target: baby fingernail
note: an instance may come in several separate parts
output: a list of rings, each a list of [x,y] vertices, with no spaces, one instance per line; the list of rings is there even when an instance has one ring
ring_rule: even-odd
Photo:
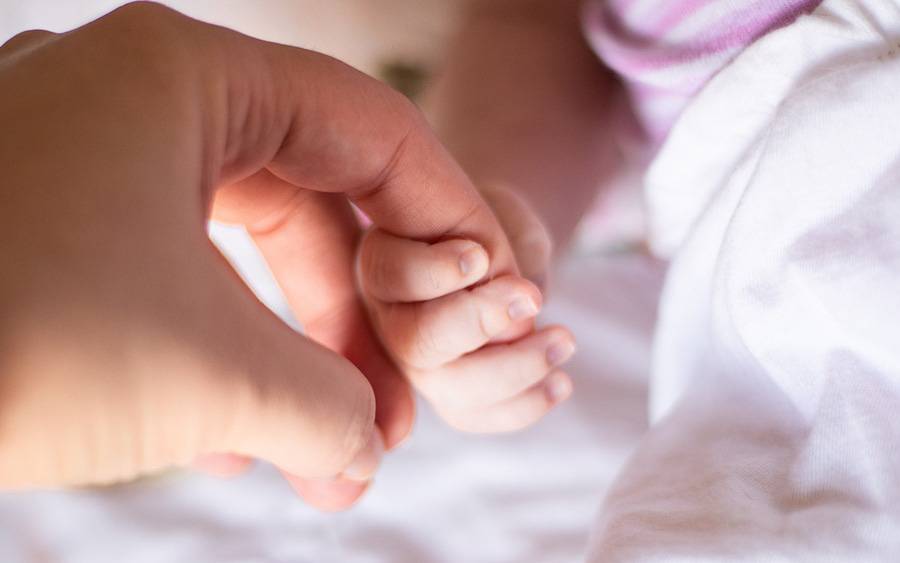
[[[575,347],[574,343],[568,340],[553,343],[547,350],[546,355],[547,363],[551,366],[555,367],[567,361],[575,352]]]
[[[519,320],[534,317],[538,312],[538,307],[532,298],[524,296],[520,296],[511,302],[508,308],[508,316],[513,320]]]
[[[383,439],[379,430],[375,429],[372,436],[369,441],[344,470],[341,475],[348,479],[356,481],[366,481],[372,478],[379,465],[384,449]]]
[[[459,269],[462,276],[466,277],[473,272],[485,267],[487,260],[487,255],[481,247],[476,245],[462,253],[459,259]]]
[[[565,373],[557,372],[549,376],[545,384],[545,391],[550,401],[555,404],[563,401],[571,395],[573,388],[571,380]]]

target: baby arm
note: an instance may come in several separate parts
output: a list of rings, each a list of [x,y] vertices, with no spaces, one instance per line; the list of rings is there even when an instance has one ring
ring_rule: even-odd
[[[564,246],[604,178],[613,170],[616,154],[607,123],[611,107],[608,102],[618,89],[609,71],[600,63],[583,38],[579,21],[579,0],[482,0],[470,3],[457,38],[450,50],[443,70],[426,95],[425,108],[440,137],[490,200],[493,185],[508,185],[538,210],[557,244]],[[519,263],[524,275],[531,277],[538,265],[533,265],[526,254]],[[528,246],[515,231],[504,225],[514,247]],[[503,222],[503,202],[490,201]]]

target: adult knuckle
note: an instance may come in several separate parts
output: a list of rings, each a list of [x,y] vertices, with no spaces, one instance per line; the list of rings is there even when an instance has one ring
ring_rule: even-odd
[[[181,72],[188,72],[186,65],[191,65],[191,69],[198,70],[193,62],[197,44],[193,43],[197,41],[205,34],[199,32],[208,26],[173,9],[155,2],[139,1],[126,4],[101,18],[100,30],[104,35],[104,43],[114,57],[118,58],[127,53],[128,63],[137,67],[154,82],[164,78],[171,79]]]
[[[161,3],[147,0],[138,0],[129,2],[114,10],[111,14],[129,18],[137,19],[145,23],[151,22],[158,19],[167,19],[175,17],[184,17],[178,12]]]
[[[360,375],[356,377],[347,377],[341,383],[341,405],[337,408],[332,409],[338,416],[328,416],[323,420],[318,434],[319,444],[315,451],[319,452],[317,465],[325,473],[334,474],[338,473],[347,466],[358,451],[364,447],[373,430],[374,426],[376,404],[373,389],[365,378]],[[347,367],[353,365],[347,360]]]
[[[30,29],[17,33],[1,45],[4,47],[13,47],[26,46],[36,41],[39,41],[47,37],[57,35],[49,31],[41,29]]]
[[[338,431],[338,435],[336,458],[341,468],[347,465],[355,454],[365,445],[374,428],[376,403],[373,390],[363,376],[352,380],[349,386],[348,393],[349,408],[342,426]]]

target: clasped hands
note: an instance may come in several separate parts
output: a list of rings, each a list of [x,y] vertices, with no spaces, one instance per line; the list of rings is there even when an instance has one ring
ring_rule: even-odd
[[[564,327],[533,328],[543,297],[531,281],[548,267],[550,242],[535,213],[512,192],[497,186],[481,194],[435,138],[417,109],[406,98],[336,60],[310,51],[267,43],[191,19],[155,4],[136,2],[69,33],[25,32],[0,47],[0,170],[0,313],[0,488],[23,489],[118,481],[170,466],[194,464],[221,473],[238,472],[256,457],[274,463],[308,502],[323,509],[345,509],[366,490],[384,450],[393,448],[408,435],[415,417],[411,385],[454,427],[471,432],[510,431],[530,425],[571,393],[571,380],[556,368],[574,352],[574,339]],[[244,225],[266,260],[306,333],[297,334],[259,303],[210,242],[205,229],[208,218]],[[350,203],[370,217],[373,226],[363,232]]]

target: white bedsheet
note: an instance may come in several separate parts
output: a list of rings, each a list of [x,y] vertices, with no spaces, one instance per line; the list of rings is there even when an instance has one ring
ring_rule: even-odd
[[[900,3],[895,0],[825,0],[813,13],[755,42],[709,83],[680,118],[647,176],[647,197],[655,249],[674,258],[661,299],[651,384],[651,419],[654,424],[606,497],[593,543],[594,560],[636,562],[775,561],[900,562],[900,218]]]

